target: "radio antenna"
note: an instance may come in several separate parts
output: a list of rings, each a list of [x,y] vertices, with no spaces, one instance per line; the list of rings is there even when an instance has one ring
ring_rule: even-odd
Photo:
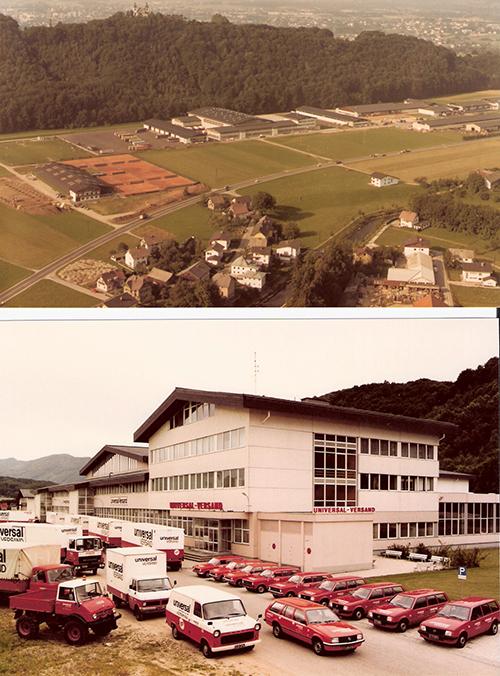
[[[259,366],[257,360],[257,354],[258,353],[254,352],[253,366],[254,384],[254,394],[257,394],[257,377],[259,373]]]

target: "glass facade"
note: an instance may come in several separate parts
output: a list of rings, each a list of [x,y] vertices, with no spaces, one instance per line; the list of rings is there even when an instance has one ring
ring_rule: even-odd
[[[215,452],[239,448],[245,445],[245,427],[236,429],[194,439],[188,441],[151,450],[150,456],[151,464],[197,456],[204,455]]]
[[[499,525],[500,517],[499,513],[500,509],[498,503],[473,503],[441,502],[439,505],[439,535],[487,534],[500,532]]]
[[[151,480],[151,491],[163,491],[192,490],[216,488],[232,488],[245,486],[245,468],[236,468],[208,472],[169,476],[170,477],[158,477]]]
[[[433,522],[409,522],[399,523],[394,522],[390,523],[373,523],[373,538],[377,540],[380,539],[394,539],[417,538],[434,537],[436,524]]]
[[[314,438],[314,507],[337,507],[356,506],[357,464],[357,439],[353,437],[338,435],[315,433]]]

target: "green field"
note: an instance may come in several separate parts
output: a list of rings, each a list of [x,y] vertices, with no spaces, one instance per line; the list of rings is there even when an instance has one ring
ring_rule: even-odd
[[[500,98],[500,90],[480,90],[480,91],[464,93],[450,96],[438,97],[439,98],[428,99],[429,101],[433,101],[441,103],[459,103],[459,102],[475,100],[486,98]]]
[[[24,268],[18,267],[0,259],[0,291],[2,291],[9,288],[29,275],[30,271]]]
[[[3,166],[0,166],[0,178],[8,177],[11,178],[13,177],[13,174]]]
[[[439,571],[391,575],[389,580],[400,583],[407,589],[429,588],[444,591],[454,600],[468,596],[479,596],[499,598],[500,593],[499,570],[499,549],[494,549],[483,550],[487,555],[478,568],[468,568],[466,581],[458,580],[456,569]],[[373,577],[369,581],[385,581],[388,577]]]
[[[94,127],[74,128],[44,129],[46,130],[30,130],[22,132],[16,132],[0,134],[0,141],[12,139],[34,138],[40,136],[49,136],[53,137],[61,134],[67,135],[85,132],[102,131],[120,129],[127,129],[131,127],[142,127],[142,122],[131,121],[133,122],[113,124],[115,125],[103,125]]]
[[[5,303],[3,307],[90,307],[94,307],[100,304],[99,300],[88,295],[80,293],[68,287],[49,280],[42,280],[24,292],[21,293]]]
[[[469,173],[478,170],[498,166],[500,157],[500,137],[482,140],[465,142],[458,146],[382,158],[356,162],[355,167],[368,171],[378,171],[394,175],[406,181],[413,181],[418,177],[425,177],[430,180],[441,178],[466,177]]]
[[[455,304],[464,307],[500,307],[500,288],[488,288],[461,286],[453,284],[449,284],[455,301]]]
[[[35,268],[39,268],[58,257],[82,244],[107,232],[112,228],[74,211],[48,216],[36,216],[13,210],[0,204],[0,257],[15,264]]]
[[[273,140],[273,143],[333,159],[345,160],[360,157],[365,157],[375,153],[382,153],[395,152],[405,149],[416,149],[461,142],[462,136],[454,132],[435,132],[428,134],[422,134],[412,131],[391,128],[380,129],[368,129],[327,133],[320,133],[292,136],[285,138]]]
[[[126,244],[130,247],[138,247],[140,240],[136,237],[127,234],[123,234],[115,239],[91,251],[84,256],[85,259],[92,259],[110,262],[110,252],[117,249],[118,244],[122,242]]]
[[[361,173],[348,170],[338,167],[320,169],[305,174],[283,178],[240,191],[245,194],[252,194],[260,190],[269,192],[276,198],[278,205],[275,216],[282,221],[296,221],[301,230],[303,243],[308,247],[314,247],[340,230],[361,211],[368,213],[385,207],[398,209],[407,206],[409,198],[418,188],[401,184],[380,189],[369,186],[369,177]]]
[[[201,182],[213,188],[219,188],[225,185],[272,174],[287,169],[292,169],[313,164],[313,160],[290,150],[258,141],[243,141],[225,144],[221,143],[209,143],[177,150],[154,150],[138,153],[142,158],[182,175]]]
[[[56,138],[42,138],[39,140],[21,140],[10,142],[0,142],[0,162],[11,166],[43,163],[51,161],[67,160],[80,158],[89,156],[89,153],[71,144]]]
[[[196,204],[185,208],[156,220],[152,224],[172,234],[177,241],[181,242],[193,235],[202,240],[208,240],[209,238],[217,228],[212,225],[210,219],[213,212],[207,208]]]
[[[118,214],[132,212],[144,208],[144,205],[147,200],[154,201],[154,196],[150,194],[146,196],[142,195],[125,197],[116,196],[108,197],[97,200],[92,203],[92,210],[99,214],[106,215]]]

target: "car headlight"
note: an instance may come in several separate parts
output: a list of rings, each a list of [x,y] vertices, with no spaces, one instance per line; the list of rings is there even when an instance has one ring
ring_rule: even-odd
[[[221,631],[219,630],[215,630],[213,633],[214,638],[218,638],[221,634]]]
[[[348,606],[346,605],[344,605],[343,608],[344,611],[347,611],[348,610]]]
[[[97,619],[97,614],[94,613],[92,616],[92,617],[94,620]]]
[[[392,616],[388,616],[387,619],[388,622],[393,622],[393,618]]]
[[[254,628],[254,630],[258,632],[261,628],[261,624],[259,623],[257,623]]]
[[[452,632],[448,630],[446,632],[445,630],[445,635],[446,637],[450,637],[452,636]]]
[[[369,611],[367,616],[370,618],[374,617],[373,616],[373,615],[372,611]]]
[[[339,642],[339,638],[337,637],[333,637],[335,638],[332,638],[331,642],[333,643],[337,643]]]
[[[357,634],[356,638],[358,639],[356,640],[361,640],[363,639],[363,635],[361,632],[360,634]]]
[[[425,631],[423,632],[427,631],[427,627],[425,625],[421,625],[420,627],[421,631]]]

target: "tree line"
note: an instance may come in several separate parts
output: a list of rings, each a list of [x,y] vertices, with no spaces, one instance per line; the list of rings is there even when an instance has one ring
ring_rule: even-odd
[[[213,105],[228,107],[254,114],[293,108],[304,104],[326,106],[367,103],[493,88],[500,71],[500,55],[459,56],[450,50],[411,36],[388,35],[375,31],[362,33],[353,42],[337,38],[327,29],[275,27],[264,25],[237,25],[222,21],[203,22],[159,14],[142,17],[132,17],[120,12],[109,18],[81,24],[58,24],[52,27],[32,27],[21,29],[13,18],[0,14],[0,133],[33,129],[90,126],[171,116],[198,107]]]

